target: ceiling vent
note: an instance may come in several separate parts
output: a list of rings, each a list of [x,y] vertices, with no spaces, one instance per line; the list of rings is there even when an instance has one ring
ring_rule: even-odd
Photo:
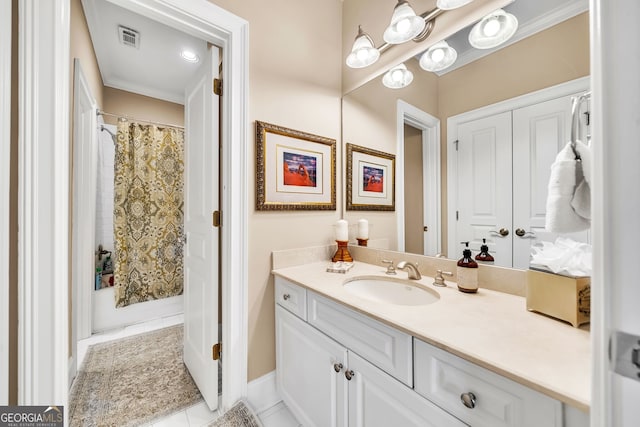
[[[132,47],[139,48],[140,35],[137,31],[120,25],[118,28],[119,40],[121,44]]]

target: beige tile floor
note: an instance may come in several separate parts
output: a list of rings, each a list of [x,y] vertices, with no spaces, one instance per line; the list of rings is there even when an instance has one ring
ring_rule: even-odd
[[[79,368],[86,354],[88,347],[93,344],[122,338],[158,329],[183,323],[183,315],[155,319],[142,323],[94,334],[89,338],[79,341],[77,347]],[[218,411],[210,411],[205,402],[201,401],[191,407],[145,425],[145,427],[204,427],[219,417]],[[264,427],[296,427],[300,426],[286,406],[282,402],[257,414]]]

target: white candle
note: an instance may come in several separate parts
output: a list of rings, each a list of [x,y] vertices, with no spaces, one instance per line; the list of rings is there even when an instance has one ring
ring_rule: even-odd
[[[369,228],[368,221],[365,219],[362,219],[358,220],[358,227],[357,238],[362,239],[368,239],[369,237]]]
[[[342,219],[343,220],[338,220],[335,227],[336,228],[335,237],[337,241],[348,241],[348,223],[347,221]]]

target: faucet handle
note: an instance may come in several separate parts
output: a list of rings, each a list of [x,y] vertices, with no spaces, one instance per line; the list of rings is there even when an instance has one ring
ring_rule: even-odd
[[[443,271],[438,269],[433,283],[434,286],[442,287],[446,287],[446,283],[445,283],[443,275],[452,276],[453,276],[453,272]]]
[[[382,260],[382,263],[388,264],[387,269],[385,273],[388,275],[395,275],[397,274],[396,270],[394,266],[394,261],[392,260]]]

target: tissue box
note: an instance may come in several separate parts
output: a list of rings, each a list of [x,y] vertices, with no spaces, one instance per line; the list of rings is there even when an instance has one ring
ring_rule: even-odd
[[[565,276],[539,271],[529,270],[526,297],[527,310],[539,312],[570,323],[575,327],[590,321],[590,277],[575,277]]]

